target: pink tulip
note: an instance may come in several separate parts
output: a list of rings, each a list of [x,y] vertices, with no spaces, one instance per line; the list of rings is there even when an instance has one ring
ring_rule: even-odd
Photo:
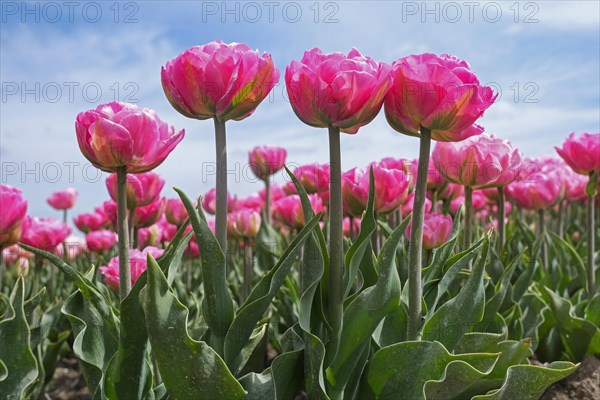
[[[408,190],[409,192],[413,192],[416,181],[418,166],[418,159],[405,159],[401,158],[397,159],[390,157],[386,157],[379,161],[378,164],[385,168],[390,169],[396,169],[404,172],[408,177],[410,182]]]
[[[330,177],[329,164],[322,164],[316,163],[301,166],[296,168],[293,173],[308,194],[319,193],[329,190]],[[288,194],[297,194],[294,182],[288,182],[284,188],[284,191]]]
[[[72,188],[67,188],[66,190],[54,192],[48,197],[47,202],[50,206],[57,210],[66,210],[71,209],[74,205],[78,197],[78,193],[76,189]]]
[[[521,162],[521,156],[518,150],[508,141],[483,133],[483,134],[471,137],[459,142],[440,142],[436,144],[432,154],[432,159],[436,168],[443,177],[452,182],[475,188],[504,186],[517,179]]]
[[[166,201],[165,215],[168,222],[176,226],[180,226],[188,219],[188,214],[186,209],[182,201],[178,198],[173,198]]]
[[[579,201],[583,200],[587,197],[586,190],[587,185],[589,181],[589,178],[583,175],[577,173],[573,173],[568,175],[568,179],[565,180],[565,199],[571,201]]]
[[[493,103],[497,97],[490,87],[482,86],[467,62],[450,55],[419,54],[402,58],[394,62],[392,75],[394,82],[385,99],[385,111],[388,122],[397,132],[418,137],[422,126],[431,130],[432,139],[438,141],[459,141],[482,132],[483,128],[473,125]]]
[[[392,83],[390,75],[390,66],[384,63],[377,63],[372,59],[363,55],[356,49],[352,49],[347,56],[341,53],[323,54],[320,49],[315,48],[305,53],[300,61],[294,61],[287,67],[285,75],[286,87],[292,107],[299,119],[310,126],[325,128],[331,126],[336,127],[347,133],[356,133],[358,129],[372,121],[382,107],[384,98]]]
[[[302,207],[300,197],[299,195],[290,195],[274,202],[273,207],[273,218],[277,221],[286,226],[293,228],[300,229],[305,225],[305,221]],[[309,194],[308,196],[312,207],[315,213],[318,213],[324,210],[321,199],[317,194]]]
[[[163,236],[163,233],[159,224],[156,223],[147,227],[141,228],[138,231],[138,242],[137,244],[139,249],[143,249],[149,246],[159,246]]]
[[[259,212],[247,209],[245,210],[239,210],[228,214],[228,221],[227,228],[229,236],[233,238],[253,238],[258,234],[261,224],[261,218]]]
[[[128,174],[126,181],[127,207],[129,209],[148,205],[155,201],[159,196],[164,186],[165,182],[157,173],[151,171],[137,174]],[[106,184],[109,194],[113,201],[117,201],[117,174],[110,174],[106,180]]]
[[[550,207],[560,201],[565,190],[562,180],[552,173],[537,172],[526,179],[514,182],[507,187],[507,193],[508,197],[514,199],[517,205],[525,209],[532,210],[542,210]]]
[[[79,147],[84,156],[96,167],[106,172],[116,172],[118,167],[126,167],[128,173],[142,173],[153,169],[163,162],[168,155],[183,138],[185,134],[184,130],[177,132],[170,126],[159,118],[154,111],[146,108],[141,109],[132,104],[116,102],[99,105],[95,110],[79,113],[76,120],[76,130]]]
[[[82,238],[73,235],[69,235],[64,241],[63,243],[57,245],[53,252],[60,258],[64,258],[65,247],[66,248],[68,260],[74,260],[83,252],[87,249],[86,241]]]
[[[414,201],[415,193],[413,192],[408,195],[401,208],[402,216],[406,217],[408,215],[413,212],[414,205]],[[425,202],[425,212],[430,212],[432,209],[432,203],[430,199],[426,197]]]
[[[484,193],[481,192],[481,190],[475,190],[472,194],[472,202],[474,211],[478,211],[484,208],[487,204],[487,199]],[[462,195],[451,201],[450,206],[450,213],[454,215],[457,213],[461,206],[465,204],[465,199],[464,195]]]
[[[70,235],[71,229],[64,222],[51,218],[42,218],[27,216],[23,223],[23,233],[20,241],[25,244],[47,251],[52,251]]]
[[[260,212],[264,205],[264,201],[259,194],[254,194],[243,198],[238,198],[236,202],[236,210],[244,210],[248,209]]]
[[[84,233],[88,233],[94,231],[100,230],[109,226],[110,222],[104,210],[100,206],[95,212],[89,213],[84,213],[77,216],[73,219],[75,226]]]
[[[431,250],[440,246],[448,241],[452,230],[452,218],[446,215],[433,213],[427,213],[424,215],[423,236],[423,248],[426,250]],[[408,224],[405,233],[406,237],[410,240],[412,224],[412,219]]]
[[[214,216],[216,212],[216,188],[212,188],[206,193],[202,199],[202,206],[205,212]],[[237,197],[235,196],[232,197],[228,192],[228,212],[232,212],[236,207]]]
[[[453,200],[459,197],[464,195],[464,186],[457,184],[456,184],[451,183],[447,184],[445,189],[440,193],[438,193],[438,199],[443,200]]]
[[[111,200],[106,200],[108,201],[103,202],[101,206],[101,208],[105,215],[108,220],[113,227],[117,225],[117,203]]]
[[[163,254],[164,250],[153,247],[147,247],[141,251],[136,249],[130,249],[129,252],[131,275],[131,284],[133,285],[139,277],[147,268],[147,257],[149,253],[152,257],[157,258]],[[120,283],[119,274],[119,270],[118,257],[113,257],[109,262],[107,266],[102,266],[99,268],[104,277],[106,284],[114,290],[118,292]]]
[[[270,186],[270,191],[271,201],[275,201],[288,195],[286,192],[284,187],[278,184],[274,183],[273,182]],[[259,193],[260,198],[264,201],[265,201],[266,195],[266,190],[262,189]]]
[[[0,249],[16,243],[20,240],[22,232],[22,225],[27,212],[27,202],[20,189],[7,185],[0,185]]]
[[[376,163],[372,163],[365,170],[354,168],[342,175],[342,193],[346,212],[350,215],[355,216],[361,216],[367,205],[369,192],[369,186],[370,176],[369,171],[372,166],[373,170],[375,191],[374,209],[377,214],[387,214],[397,209],[406,199],[410,182],[408,177],[403,171],[396,169],[388,169]]]
[[[600,174],[600,133],[593,134],[585,133],[575,137],[575,133],[571,133],[564,141],[561,148],[555,147],[556,151],[573,170],[579,174],[588,175],[593,172]]]
[[[134,211],[134,216],[133,221],[134,227],[138,228],[142,228],[147,227],[156,223],[163,213],[165,208],[166,202],[166,198],[158,198],[152,203],[146,206],[140,207],[136,207]]]
[[[234,43],[226,44],[220,41],[215,41],[202,46],[194,46],[167,63],[161,70],[161,78],[163,89],[168,100],[175,109],[185,116],[202,120],[214,117],[221,121],[232,120],[241,120],[251,115],[259,104],[263,101],[279,79],[279,71],[274,65],[271,55],[266,53],[261,55],[244,44]]]
[[[346,237],[351,238],[357,236],[360,230],[361,222],[361,218],[353,218],[345,217],[343,220],[343,225],[342,223],[343,231],[343,235]],[[352,226],[351,224],[352,221]]]
[[[155,223],[157,224],[161,233],[160,241],[166,242],[170,242],[176,234],[178,230],[178,226],[172,224],[168,222],[164,215]],[[140,235],[138,230],[138,236]],[[138,241],[139,241],[139,237],[138,237]]]
[[[35,259],[35,254],[24,249],[17,244],[15,244],[7,247],[3,248],[1,253],[3,262],[6,264],[13,264],[18,260],[23,258],[30,259]]]
[[[117,235],[115,232],[108,230],[100,230],[87,233],[85,238],[88,250],[92,252],[103,252],[111,249],[117,240]]]
[[[271,176],[282,169],[284,167],[287,155],[287,151],[281,147],[264,145],[266,146],[257,146],[249,152],[249,164],[255,176],[259,179],[265,181]]]

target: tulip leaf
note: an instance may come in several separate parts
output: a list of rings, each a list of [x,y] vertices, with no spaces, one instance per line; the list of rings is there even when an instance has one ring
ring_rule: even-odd
[[[228,366],[233,370],[237,370],[241,362],[241,351],[257,323],[269,306],[272,300],[279,290],[290,270],[302,246],[320,220],[322,214],[316,214],[305,226],[293,240],[277,263],[258,283],[252,290],[249,296],[239,309],[225,338],[224,353],[224,358]]]
[[[491,392],[485,395],[480,395],[473,397],[473,400],[537,400],[550,385],[568,376],[579,367],[569,362],[561,361],[551,363],[546,367],[530,365],[521,365],[511,366],[508,370],[506,379],[500,389]]]
[[[484,269],[488,256],[489,244],[489,236],[486,235],[478,262],[475,263],[473,270],[466,282],[457,296],[442,305],[425,323],[423,329],[423,340],[438,341],[445,345],[449,350],[453,350],[464,334],[470,330],[472,326],[481,320],[484,314],[485,296],[483,284],[483,279]]]
[[[240,383],[247,392],[247,395],[244,400],[257,400],[274,399],[275,397],[271,368],[271,366],[259,374],[257,373],[249,373],[238,379]]]
[[[39,378],[37,362],[30,346],[30,331],[24,309],[24,279],[19,277],[10,297],[6,312],[0,322],[0,398],[10,400],[19,400],[29,398]]]
[[[429,390],[434,398],[438,398],[440,385],[446,380],[446,390],[452,390],[452,385],[460,383],[461,387],[473,382],[491,371],[498,358],[498,353],[450,354],[440,342],[416,341],[409,341],[382,348],[373,355],[362,378],[358,399],[398,399],[425,400],[425,386],[429,381]]]
[[[229,292],[227,283],[225,257],[222,250],[207,224],[203,215],[201,217],[189,198],[180,190],[175,188],[181,199],[188,213],[199,247],[202,265],[202,283],[204,287],[204,297],[202,305],[203,316],[211,331],[211,339],[214,335],[214,341],[210,344],[219,354],[223,355],[223,344],[234,317],[234,307],[232,298]],[[254,329],[252,325],[250,332]]]
[[[165,386],[169,394],[173,398],[180,400],[214,399],[231,400],[244,398],[246,393],[240,384],[233,376],[219,355],[209,346],[205,342],[193,340],[188,334],[187,329],[188,310],[177,298],[169,286],[166,278],[156,261],[149,255],[148,259],[147,280],[147,285],[141,290],[140,299],[145,315],[149,339],[152,347],[152,352],[157,361]]]
[[[526,292],[532,281],[538,265],[537,256],[540,250],[543,238],[536,240],[533,246],[529,247],[529,251],[523,256],[526,267],[512,287],[512,299],[516,304]]]
[[[274,359],[271,368],[275,393],[274,400],[279,400],[294,399],[302,387],[303,381],[303,369],[304,349],[299,349],[286,352],[280,355]]]
[[[326,372],[328,382],[334,392],[342,393],[357,365],[357,361],[365,349],[370,343],[369,339],[383,318],[400,304],[400,281],[396,269],[396,250],[410,218],[406,218],[391,234],[384,244],[378,257],[379,271],[379,277],[376,285],[363,290],[345,309],[339,347],[334,359]]]
[[[544,286],[542,294],[553,314],[556,321],[556,328],[559,332],[562,343],[570,358],[574,360],[581,360],[589,350],[598,348],[598,344],[593,341],[596,338],[600,337],[598,334],[599,328],[589,321],[572,314],[572,305],[569,300],[558,295]]]

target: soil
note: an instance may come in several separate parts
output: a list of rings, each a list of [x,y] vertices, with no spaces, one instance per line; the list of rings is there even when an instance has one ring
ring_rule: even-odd
[[[539,400],[596,400],[600,399],[600,360],[592,356],[586,356],[582,361],[580,367],[571,375],[565,379],[551,386],[542,396]]]
[[[551,386],[542,396],[539,400],[600,400],[600,360],[592,356],[586,356],[581,363],[580,367],[570,376],[563,380]],[[90,400],[90,396],[81,373],[78,362],[72,355],[60,361],[55,373],[54,378],[50,383],[44,396],[43,400]],[[305,395],[299,395],[296,399],[306,399]]]

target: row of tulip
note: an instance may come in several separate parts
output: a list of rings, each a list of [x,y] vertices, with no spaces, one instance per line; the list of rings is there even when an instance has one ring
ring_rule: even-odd
[[[215,120],[217,186],[195,205],[184,193],[169,201],[159,195],[165,183],[154,171],[185,136],[163,121],[151,110],[113,101],[76,116],[76,136],[83,155],[99,169],[112,173],[105,182],[112,200],[73,221],[85,233],[88,249],[102,254],[94,269],[79,257],[69,263],[52,254],[71,233],[65,222],[25,216],[27,205],[18,189],[2,186],[1,246],[17,243],[37,257],[33,283],[42,277],[71,324],[75,340],[71,347],[80,360],[93,398],[292,398],[301,390],[311,398],[394,398],[400,390],[409,398],[513,398],[524,393],[523,382],[534,381],[527,398],[537,398],[550,383],[570,374],[576,366],[562,361],[540,368],[527,365],[526,359],[534,349],[543,360],[556,360],[561,351],[576,362],[584,353],[600,354],[600,324],[590,314],[600,301],[596,288],[594,206],[600,166],[600,134],[571,135],[558,150],[559,158],[526,159],[508,142],[485,133],[475,122],[497,98],[489,87],[482,86],[466,62],[451,56],[426,54],[404,57],[387,66],[357,52],[324,54],[316,48],[288,66],[284,77],[294,113],[308,125],[329,130],[329,164],[304,166],[289,174],[289,185],[272,185],[272,176],[285,166],[286,150],[267,146],[255,148],[249,153],[249,165],[265,187],[261,193],[244,198],[231,197],[227,187],[226,121],[248,118],[280,78],[269,54],[260,55],[244,45],[215,42],[189,49],[163,67],[161,75],[164,92],[173,107],[188,118]],[[418,160],[388,158],[342,173],[340,133],[353,134],[373,120],[383,106],[391,128],[420,139]],[[564,233],[565,210],[580,213],[577,202],[587,205],[585,244],[576,248],[588,254],[586,267]],[[23,279],[18,279],[1,326],[11,327],[17,314],[34,305],[50,306],[32,283],[26,304]],[[10,389],[11,393],[40,393],[43,383],[23,361],[11,365],[0,350],[0,361],[25,375]],[[53,195],[48,202],[57,209],[70,209],[77,195],[73,190]],[[41,270],[42,257],[53,263],[75,287],[60,281],[61,291],[55,291],[54,267],[48,275]],[[559,235],[549,239],[545,225],[553,208],[558,207]],[[255,363],[263,357],[268,342],[279,354],[269,369]],[[479,235],[489,223],[497,225],[497,246],[490,246],[490,233]],[[536,240],[522,220],[529,221],[534,210],[540,239]],[[424,362],[410,378],[405,371],[418,355]],[[204,218],[203,209],[216,215],[213,226]],[[506,229],[506,210],[518,213]],[[184,284],[181,259],[189,259]],[[577,303],[572,316],[569,297]],[[117,300],[107,286],[120,292]],[[238,258],[227,247],[243,252]],[[39,354],[54,354],[45,347]],[[431,153],[431,140],[438,142]],[[459,209],[464,202],[464,220]]]

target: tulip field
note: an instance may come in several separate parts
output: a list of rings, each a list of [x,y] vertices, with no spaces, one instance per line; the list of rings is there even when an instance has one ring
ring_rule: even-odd
[[[188,139],[186,132],[162,120],[154,110],[119,100],[97,105],[74,116],[73,138],[85,158],[96,168],[107,173],[105,201],[77,216],[70,212],[78,198],[77,188],[60,188],[46,200],[64,219],[28,214],[28,200],[19,187],[0,185],[0,400],[46,399],[58,365],[66,359],[75,359],[91,399],[152,400],[388,399],[393,400],[536,400],[600,356],[600,195],[600,133],[565,132],[554,153],[530,158],[502,136],[486,132],[477,122],[499,97],[492,87],[482,84],[468,62],[451,55],[425,53],[398,57],[392,64],[377,61],[357,51],[326,53],[315,47],[289,62],[281,75],[269,53],[259,53],[244,44],[217,41],[190,48],[163,65],[159,78],[168,104],[195,124],[214,124],[216,168],[212,191],[188,194],[172,185],[154,170]],[[254,195],[238,196],[227,182],[227,127],[251,117],[281,78],[290,101],[290,115],[317,131],[305,141],[328,141],[329,162],[290,167],[286,149],[273,142],[248,149],[248,163],[257,181]],[[359,134],[381,111],[393,131],[413,138],[415,159],[387,157],[394,140],[381,144],[381,159],[342,170],[341,136]],[[272,179],[276,172],[288,177],[286,185]]]

